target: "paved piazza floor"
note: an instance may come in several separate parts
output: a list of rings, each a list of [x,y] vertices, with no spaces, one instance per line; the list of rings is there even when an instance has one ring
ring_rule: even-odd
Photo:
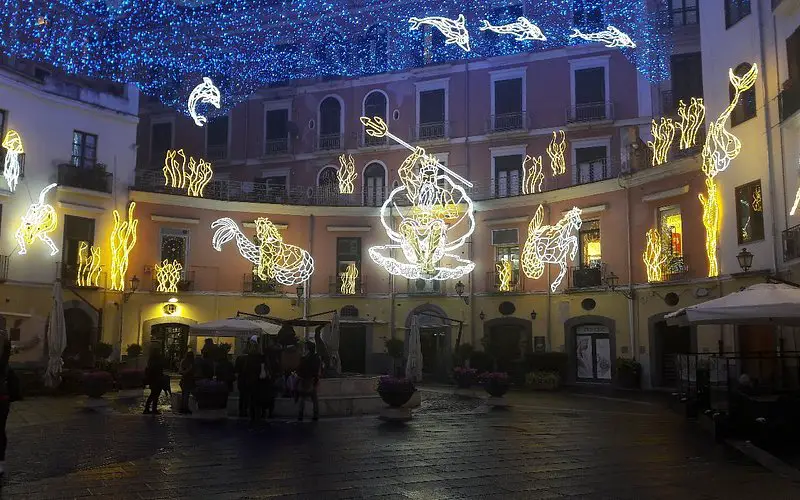
[[[511,410],[490,410],[479,401],[425,390],[422,405],[412,422],[403,426],[383,424],[374,417],[329,419],[314,423],[279,422],[255,426],[239,421],[211,424],[168,415],[152,417],[135,414],[139,409],[119,407],[106,414],[78,412],[73,399],[42,399],[15,403],[9,423],[8,475],[1,493],[4,499],[72,498],[93,497],[120,499],[178,498],[220,499],[287,498],[330,499],[460,499],[483,498],[534,499],[552,498],[623,499],[764,499],[800,498],[800,487],[711,442],[679,416],[654,403],[570,394],[510,394]]]

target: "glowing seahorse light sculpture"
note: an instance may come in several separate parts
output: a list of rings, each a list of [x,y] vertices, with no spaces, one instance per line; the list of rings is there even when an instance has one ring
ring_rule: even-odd
[[[21,218],[21,222],[15,234],[15,238],[20,248],[18,255],[26,255],[28,246],[32,244],[38,239],[47,245],[50,249],[50,256],[54,255],[58,253],[58,249],[48,234],[54,231],[57,226],[57,215],[55,210],[52,205],[45,203],[45,198],[48,192],[57,186],[56,182],[45,187],[40,193],[38,202],[30,205],[25,213]]]
[[[651,128],[651,132],[654,138],[654,141],[648,141],[647,145],[651,148],[653,154],[651,162],[652,166],[657,166],[666,163],[668,159],[668,155],[675,137],[676,126],[672,119],[662,117],[660,121],[652,120]]]
[[[538,192],[542,192],[542,184],[544,179],[544,175],[542,171],[542,157],[540,156],[533,158],[527,154],[522,164],[523,176],[523,184],[522,186],[523,194],[532,194]]]
[[[423,148],[415,148],[390,132],[385,122],[379,117],[370,118],[360,117],[368,135],[375,137],[388,137],[412,151],[397,170],[401,184],[391,192],[381,208],[381,222],[391,243],[369,248],[369,254],[372,260],[392,274],[411,279],[436,280],[456,279],[472,271],[476,264],[452,252],[464,245],[475,228],[474,205],[463,186],[472,187],[472,183],[439,163],[435,157],[427,154]]]
[[[545,264],[555,264],[560,266],[559,273],[550,285],[552,293],[556,291],[567,272],[569,262],[575,259],[578,249],[578,239],[575,234],[580,228],[582,224],[580,208],[575,207],[570,210],[554,225],[544,225],[544,208],[540,204],[528,227],[528,234],[521,257],[521,265],[527,277],[534,279],[538,279],[544,274]]]
[[[95,246],[89,246],[87,242],[80,241],[78,251],[78,267],[76,280],[75,284],[80,287],[98,287],[101,269],[100,247]]]
[[[493,25],[487,20],[481,20],[482,26],[478,29],[481,31],[491,31],[503,35],[513,35],[516,41],[531,41],[533,40],[546,41],[547,38],[539,27],[532,23],[526,17],[518,17],[516,21],[505,25]]]
[[[584,33],[577,28],[573,28],[573,33],[568,38],[579,38],[591,42],[605,43],[605,47],[610,48],[620,47],[623,48],[634,48],[637,46],[628,35],[622,32],[616,27],[609,25],[606,30],[595,33]]]
[[[340,273],[341,283],[340,290],[343,295],[354,295],[356,292],[356,281],[359,275],[359,271],[355,263],[350,263],[344,272]]]
[[[197,85],[190,94],[188,101],[188,110],[191,117],[194,121],[196,125],[201,127],[207,122],[207,118],[197,113],[197,105],[201,103],[212,105],[218,109],[220,108],[221,100],[220,90],[213,84],[211,79],[207,77],[203,77],[203,82]]]
[[[258,244],[252,243],[242,232],[234,221],[229,218],[221,218],[212,223],[211,227],[216,230],[213,236],[212,245],[215,250],[221,251],[224,244],[235,239],[239,251],[242,256],[256,266],[255,273],[263,280],[274,280],[281,284],[289,286],[304,283],[310,278],[314,271],[314,260],[308,252],[296,246],[284,243],[283,239],[274,223],[267,218],[262,217],[255,220]]]
[[[658,229],[649,229],[646,233],[646,248],[643,254],[643,260],[646,266],[647,276],[648,282],[658,282],[663,280],[663,266],[667,259],[667,255],[663,253],[662,244]]]
[[[700,128],[704,122],[706,113],[704,104],[702,98],[696,98],[692,97],[688,106],[681,100],[679,101],[678,114],[681,120],[675,124],[680,131],[680,136],[679,147],[681,151],[695,146]]]
[[[551,169],[554,177],[565,173],[566,169],[565,153],[566,147],[565,133],[563,130],[553,131],[553,136],[546,150],[550,160]]]
[[[339,187],[339,192],[342,194],[351,194],[354,192],[356,176],[354,160],[352,155],[347,155],[341,154],[339,158],[340,167],[337,172],[337,176]]]
[[[6,149],[6,153],[4,162],[3,175],[11,192],[14,192],[21,174],[20,155],[24,153],[24,150],[21,137],[17,131],[9,129],[2,141],[2,147]]]
[[[157,292],[168,293],[178,293],[178,284],[181,278],[181,272],[183,268],[182,264],[176,260],[170,262],[167,258],[163,262],[155,264],[154,268],[155,276],[157,283]]]
[[[509,292],[512,288],[512,264],[509,260],[505,259],[496,264],[498,287],[498,291],[503,292]]]
[[[111,290],[120,291],[125,291],[126,275],[129,263],[129,256],[137,241],[137,236],[138,220],[133,215],[136,203],[132,201],[128,208],[127,220],[121,221],[120,211],[114,210],[113,214],[114,226],[110,237],[111,255]]]
[[[433,16],[423,18],[411,17],[408,21],[410,24],[410,30],[418,30],[421,25],[429,25],[439,30],[445,38],[445,45],[456,44],[465,51],[470,52],[470,48],[469,33],[466,27],[465,18],[462,13],[455,20],[443,17]]]
[[[165,178],[165,186],[182,189],[186,187],[188,196],[199,197],[203,197],[205,188],[211,180],[213,175],[213,170],[211,164],[202,159],[197,161],[191,156],[188,162],[183,149],[178,150],[167,150],[164,165],[162,170]]]

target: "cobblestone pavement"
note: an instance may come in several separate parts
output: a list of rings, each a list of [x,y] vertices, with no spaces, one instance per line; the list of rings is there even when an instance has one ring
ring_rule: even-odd
[[[507,410],[494,410],[440,391],[423,393],[423,405],[411,423],[398,426],[381,423],[375,417],[324,419],[317,424],[284,422],[253,426],[241,420],[213,424],[166,415],[159,417],[114,413],[74,413],[58,422],[12,426],[9,433],[8,474],[2,498],[46,499],[88,497],[122,499],[163,498],[233,499],[270,498],[342,499],[346,498],[434,500],[472,498],[701,499],[800,498],[800,488],[713,443],[680,417],[652,404],[561,394],[513,394],[508,397],[515,406]]]

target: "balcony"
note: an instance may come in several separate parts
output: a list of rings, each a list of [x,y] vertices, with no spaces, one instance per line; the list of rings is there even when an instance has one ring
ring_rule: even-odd
[[[343,280],[341,275],[329,277],[329,294],[336,296],[353,296],[364,295],[366,294],[365,287],[365,282],[366,280],[364,276],[360,275],[355,279],[353,293],[349,293],[347,290],[343,291]]]
[[[98,163],[92,168],[81,168],[69,163],[65,163],[58,165],[58,172],[57,181],[60,186],[65,186],[106,193],[111,193],[113,184],[113,174],[106,171],[106,165]]]
[[[196,275],[196,270],[184,270],[181,275],[177,283],[177,292],[189,292],[194,291],[198,288],[195,281]],[[159,291],[159,283],[155,275],[155,269],[151,266],[145,266],[145,275],[149,275],[151,278],[149,290],[154,293],[176,293],[171,291]]]
[[[284,295],[284,286],[276,281],[272,280],[262,280],[259,276],[254,273],[247,273],[243,275],[243,283],[242,292],[245,294],[268,295]]]
[[[70,264],[59,262],[57,265],[57,272],[63,285],[68,288],[94,290],[105,289],[107,276],[106,272],[99,268],[95,273],[88,270],[83,271],[79,280],[79,266],[76,264]]]
[[[569,124],[582,124],[591,122],[613,120],[614,112],[614,107],[612,102],[600,102],[592,103],[580,104],[568,107],[566,111],[566,122]]]
[[[782,232],[784,260],[786,262],[799,258],[800,258],[800,225],[796,225]]]
[[[412,129],[412,137],[418,141],[432,141],[445,139],[450,137],[451,122],[446,121],[438,122],[422,123]]]
[[[365,133],[363,128],[356,133],[357,145],[361,148],[378,148],[385,147],[389,145],[388,141],[386,137],[374,137]]]
[[[605,265],[601,264],[593,267],[579,266],[574,266],[570,267],[568,275],[569,278],[568,289],[581,289],[599,287],[604,286]]]
[[[415,279],[417,280],[407,279],[407,293],[410,295],[446,295],[446,281]]]
[[[222,145],[206,145],[206,156],[205,160],[210,161],[215,161],[224,160],[228,158],[228,144]]]
[[[328,134],[322,135],[315,137],[314,148],[315,151],[337,151],[343,149],[343,138],[342,134]]]
[[[779,108],[779,113],[781,122],[786,120],[797,112],[800,108],[800,82],[790,82],[778,96]]]
[[[684,280],[688,278],[689,268],[686,263],[685,256],[673,256],[666,261],[661,267],[661,279],[653,282],[660,283],[678,281]]]
[[[520,275],[520,270],[518,269],[512,271],[511,279],[506,288],[501,285],[501,281],[499,273],[496,270],[487,272],[487,291],[491,293],[497,293],[501,294],[506,293],[518,293],[524,291],[524,281]]]
[[[280,155],[289,153],[289,137],[284,137],[286,138],[268,139],[265,142],[265,156]]]
[[[523,111],[512,113],[508,113],[490,116],[487,122],[487,133],[499,133],[519,131],[524,131],[528,129],[527,116],[524,110]]]

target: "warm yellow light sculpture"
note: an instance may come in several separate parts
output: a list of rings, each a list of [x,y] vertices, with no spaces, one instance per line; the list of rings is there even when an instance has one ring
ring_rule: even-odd
[[[114,226],[110,237],[111,255],[111,289],[117,291],[125,291],[126,275],[129,263],[129,256],[137,241],[137,236],[138,220],[133,217],[136,202],[131,202],[128,208],[127,220],[122,221],[120,214],[117,210],[113,211]]]
[[[358,269],[355,263],[349,263],[345,271],[340,274],[341,282],[340,290],[343,295],[354,295],[356,292],[356,281],[359,275]]]
[[[751,207],[755,212],[762,212],[763,210],[762,192],[760,187],[756,187],[753,194],[753,198],[752,202]]]
[[[540,156],[533,158],[527,154],[522,164],[523,176],[523,183],[522,188],[523,194],[532,194],[538,192],[542,192],[542,184],[544,179],[544,175],[542,171],[542,157]]]
[[[660,235],[658,229],[649,229],[646,234],[646,248],[643,254],[643,260],[646,266],[647,276],[648,282],[658,282],[663,280],[663,267],[667,258],[663,251]]]
[[[719,229],[719,222],[720,202],[716,182],[711,178],[706,178],[705,182],[707,190],[707,194],[699,194],[698,197],[703,207],[703,214],[702,218],[706,233],[706,243],[705,248],[709,265],[708,272],[708,277],[716,277],[719,273],[717,254],[717,245]]]
[[[59,251],[48,234],[54,231],[57,226],[57,215],[55,210],[52,205],[45,203],[45,198],[48,192],[57,186],[56,182],[45,187],[40,193],[38,202],[31,204],[26,212],[21,218],[21,222],[15,234],[15,238],[20,248],[18,255],[25,255],[27,252],[27,247],[32,244],[37,239],[46,244],[50,249],[50,256],[55,255]]]
[[[651,130],[654,140],[646,142],[652,151],[652,158],[651,162],[652,166],[656,166],[661,165],[667,162],[670,149],[674,140],[676,127],[672,119],[662,117],[659,122],[652,119]]]
[[[566,147],[565,133],[563,130],[553,131],[553,136],[546,150],[547,153],[550,159],[553,176],[561,175],[565,173],[566,169],[565,153]]]
[[[678,114],[681,120],[675,124],[680,131],[679,149],[682,150],[688,149],[696,145],[698,133],[704,121],[706,112],[702,98],[696,98],[692,97],[688,106],[681,100],[679,101]]]
[[[181,272],[183,268],[182,264],[176,260],[169,262],[167,258],[164,261],[155,265],[154,270],[157,283],[157,292],[170,293],[178,293],[178,284],[181,278]]]
[[[512,285],[512,263],[508,260],[504,259],[496,264],[497,276],[498,290],[502,292],[507,292],[511,291]]]
[[[22,140],[18,132],[12,129],[9,129],[2,141],[2,147],[6,149],[6,153],[4,161],[3,175],[11,192],[14,192],[21,174],[21,167],[19,157],[24,151]]]
[[[342,194],[352,194],[354,191],[357,175],[355,171],[354,160],[352,155],[347,155],[341,154],[339,158],[340,167],[337,172],[337,176],[339,187],[339,192]]]
[[[560,271],[551,284],[551,291],[555,292],[565,276],[568,269],[568,262],[575,259],[578,249],[578,239],[575,234],[580,228],[582,224],[580,208],[575,207],[570,210],[554,225],[544,225],[544,207],[540,205],[530,223],[528,229],[528,234],[521,257],[521,264],[524,272],[529,278],[538,279],[544,274],[545,264],[556,264],[560,266]]]
[[[202,159],[197,161],[192,157],[189,158],[188,165],[186,156],[182,148],[179,150],[168,150],[166,154],[163,170],[165,181],[165,186],[182,189],[186,187],[188,196],[199,197],[203,197],[203,193],[205,188],[211,180],[213,175],[213,170],[211,164]]]
[[[101,270],[101,265],[100,248],[96,246],[89,246],[87,242],[80,241],[78,251],[78,267],[76,280],[75,284],[80,287],[95,287],[99,286],[99,281]]]

